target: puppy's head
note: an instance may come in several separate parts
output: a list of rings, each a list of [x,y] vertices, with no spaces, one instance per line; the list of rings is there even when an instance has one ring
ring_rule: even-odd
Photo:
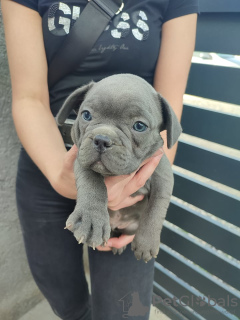
[[[78,114],[72,129],[72,139],[79,149],[78,161],[85,167],[89,168],[104,175],[121,175],[128,174],[136,170],[144,160],[152,155],[163,145],[163,141],[160,135],[160,131],[167,130],[167,134],[168,148],[171,148],[176,142],[181,132],[181,127],[174,112],[166,100],[158,93],[153,88],[153,87],[140,77],[129,74],[119,74],[104,79],[97,83],[92,82],[76,90],[68,97],[57,115],[57,121],[60,126],[74,108]]]

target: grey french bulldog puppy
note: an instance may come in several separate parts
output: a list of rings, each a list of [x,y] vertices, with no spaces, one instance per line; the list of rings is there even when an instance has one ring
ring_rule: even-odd
[[[66,222],[66,227],[72,232],[79,243],[86,243],[94,248],[107,242],[110,236],[118,236],[122,234],[135,234],[131,247],[137,259],[142,259],[146,262],[158,254],[160,243],[160,234],[169,204],[173,188],[173,175],[170,163],[165,155],[161,158],[160,163],[151,177],[133,196],[141,194],[145,195],[144,199],[132,206],[115,211],[108,210],[108,200],[107,191],[104,181],[104,177],[130,174],[139,168],[142,162],[153,155],[157,150],[163,146],[163,141],[160,135],[161,130],[167,130],[167,138],[168,148],[172,147],[176,142],[182,130],[174,112],[168,103],[153,87],[140,77],[129,74],[120,74],[108,77],[96,83],[92,82],[76,90],[68,97],[57,115],[57,123],[61,125],[73,109],[79,109],[77,117],[73,125],[71,133],[72,139],[78,148],[78,153],[74,166],[77,190],[77,202],[74,210]],[[114,253],[121,253],[124,248],[118,250],[113,248]]]

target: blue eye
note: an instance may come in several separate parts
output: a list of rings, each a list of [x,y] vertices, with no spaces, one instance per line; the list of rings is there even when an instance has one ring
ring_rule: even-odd
[[[82,114],[82,118],[87,121],[91,121],[92,119],[91,113],[88,111],[83,111]]]
[[[143,123],[139,121],[137,122],[133,125],[133,128],[135,131],[142,132],[144,131],[149,127]]]

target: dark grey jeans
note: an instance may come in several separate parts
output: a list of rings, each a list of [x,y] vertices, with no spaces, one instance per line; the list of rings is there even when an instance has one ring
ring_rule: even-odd
[[[142,261],[137,261],[129,245],[124,253],[119,256],[109,252],[102,252],[89,248],[89,256],[91,280],[91,297],[89,296],[88,287],[85,277],[82,258],[83,246],[78,244],[72,233],[64,229],[66,219],[73,210],[76,202],[63,197],[56,193],[50,184],[22,148],[19,159],[16,189],[18,211],[28,260],[32,274],[39,288],[50,304],[55,314],[65,320],[119,320],[124,318],[144,320],[148,320],[152,294],[153,273],[154,259],[146,264]]]

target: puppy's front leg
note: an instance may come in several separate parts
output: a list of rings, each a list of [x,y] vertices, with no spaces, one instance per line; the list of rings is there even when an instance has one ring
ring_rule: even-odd
[[[149,203],[147,210],[140,218],[139,226],[136,233],[135,237],[132,243],[132,249],[134,252],[137,259],[142,259],[146,262],[157,255],[159,250],[160,242],[160,235],[163,224],[167,211],[172,193],[173,187],[173,175],[170,163],[164,154],[157,168],[151,178],[151,185]]]
[[[74,164],[74,168],[77,190],[77,200],[75,208],[73,212],[69,217],[66,223],[67,228],[72,232],[79,243],[86,243],[94,248],[99,245],[101,245],[109,239],[110,235],[110,228],[109,215],[107,207],[108,200],[107,195],[107,190],[105,185],[103,176],[89,169],[82,168],[77,158]]]

